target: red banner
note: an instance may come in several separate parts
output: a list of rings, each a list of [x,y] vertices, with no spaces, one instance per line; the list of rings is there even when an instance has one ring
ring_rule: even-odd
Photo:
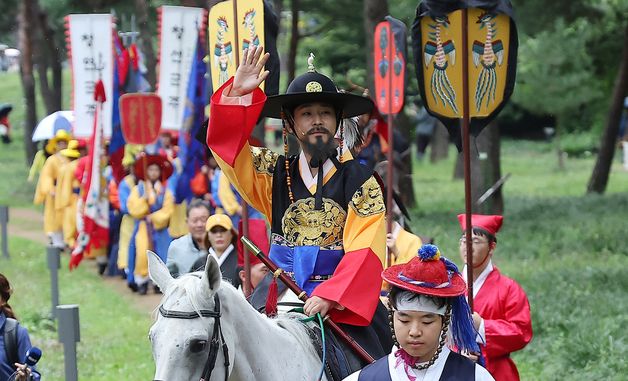
[[[132,144],[150,144],[156,141],[159,135],[159,131],[161,126],[162,106],[161,98],[157,94],[151,93],[129,93],[121,96],[119,102],[122,132],[127,143]]]
[[[405,62],[404,55],[395,42],[391,23],[388,21],[382,21],[377,26],[374,33],[374,58],[375,100],[378,110],[383,114],[396,114],[402,109],[404,101],[404,94]]]

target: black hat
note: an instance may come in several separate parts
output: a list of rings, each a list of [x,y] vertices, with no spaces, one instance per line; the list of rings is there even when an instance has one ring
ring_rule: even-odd
[[[312,63],[313,56],[312,53],[308,59],[308,72],[295,78],[290,84],[285,94],[268,97],[262,111],[262,116],[281,119],[282,110],[288,109],[289,110],[301,104],[312,102],[322,102],[332,104],[336,110],[342,110],[342,118],[346,118],[370,113],[374,105],[370,99],[362,96],[339,92],[336,87],[333,81],[328,77],[315,71],[314,67]]]

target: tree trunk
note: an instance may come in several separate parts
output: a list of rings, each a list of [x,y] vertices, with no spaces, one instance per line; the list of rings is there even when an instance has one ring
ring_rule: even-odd
[[[501,186],[485,201],[481,205],[477,205],[477,201],[482,195],[501,178],[500,155],[500,140],[499,127],[496,122],[492,122],[482,131],[476,140],[477,146],[479,153],[475,165],[477,168],[478,177],[472,178],[472,193],[473,211],[484,214],[502,214],[504,209],[504,204],[502,190]]]
[[[501,178],[500,155],[500,138],[498,126],[496,122],[492,122],[482,130],[478,137],[470,136],[470,148],[471,170],[470,178],[471,188],[472,212],[476,213],[491,214],[501,214],[504,209],[503,198],[500,186],[482,205],[478,206],[477,201],[487,190]],[[457,180],[464,180],[464,170],[463,153],[459,152],[455,166],[453,179]]]
[[[296,69],[296,58],[299,41],[300,38],[298,25],[299,21],[299,0],[291,0],[291,33],[289,47],[288,61],[287,63],[288,79],[287,83],[290,84],[295,77]]]
[[[610,170],[615,150],[615,146],[618,133],[623,103],[628,89],[628,25],[625,30],[621,64],[619,70],[615,83],[611,105],[608,116],[607,126],[601,138],[599,153],[590,179],[587,188],[587,193],[604,193],[608,182]]]
[[[411,127],[411,122],[405,112],[401,112],[395,119],[394,123],[394,128],[401,132],[408,143],[409,147],[407,150],[401,153],[398,162],[395,159],[395,166],[394,170],[398,171],[397,182],[397,189],[403,189],[403,192],[399,192],[402,200],[406,207],[413,208],[416,206],[416,200],[414,192],[412,172],[412,149],[410,133]]]
[[[439,121],[436,125],[430,143],[430,161],[432,164],[445,159],[448,157],[449,143],[449,134],[447,130],[443,124]]]
[[[26,117],[24,123],[24,135],[23,135],[27,164],[31,163],[34,157],[36,150],[36,145],[31,141],[32,134],[37,122],[35,84],[33,73],[32,46],[31,34],[33,26],[33,5],[32,0],[23,0],[20,5],[19,18],[19,48],[21,53],[20,58],[20,70],[23,93],[26,104]]]
[[[373,56],[374,40],[373,42],[375,28],[378,23],[384,20],[385,16],[389,15],[388,6],[388,0],[364,0],[363,14],[364,16],[364,30],[366,46],[365,50],[367,66],[367,88],[371,89],[372,94],[374,91],[374,82],[373,71],[374,69]]]
[[[43,100],[48,114],[61,110],[62,95],[61,90],[61,64],[59,58],[59,53],[56,44],[53,30],[49,24],[47,14],[39,5],[37,1],[33,0],[33,16],[32,20],[34,35],[37,36],[33,45],[38,47],[34,56],[37,70],[40,94]],[[53,75],[53,79],[52,87],[49,85],[48,68],[52,68]]]
[[[155,89],[157,81],[156,74],[156,66],[157,60],[155,51],[152,42],[152,35],[149,26],[149,3],[145,0],[134,0],[137,15],[138,27],[140,34],[138,45],[144,55],[146,67],[147,69],[146,78],[152,89]]]

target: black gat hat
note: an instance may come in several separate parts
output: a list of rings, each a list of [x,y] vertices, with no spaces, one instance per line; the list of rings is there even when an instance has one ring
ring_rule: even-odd
[[[370,113],[374,105],[371,99],[365,97],[352,94],[339,92],[336,87],[333,81],[328,77],[315,71],[313,64],[314,55],[310,53],[308,60],[308,72],[295,78],[290,84],[285,94],[267,97],[261,116],[281,119],[282,114],[282,110],[290,110],[301,104],[313,102],[322,102],[332,104],[336,110],[342,110],[341,118],[347,118]]]

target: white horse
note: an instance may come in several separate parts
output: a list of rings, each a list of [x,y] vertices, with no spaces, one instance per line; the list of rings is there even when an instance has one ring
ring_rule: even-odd
[[[225,380],[313,380],[317,378],[321,369],[321,362],[304,325],[292,316],[285,316],[271,319],[255,310],[245,299],[242,294],[227,282],[222,282],[220,268],[214,258],[208,255],[205,271],[185,275],[176,279],[171,276],[166,266],[155,253],[149,252],[149,275],[164,293],[155,323],[151,326],[149,335],[156,368],[154,380],[181,381],[200,380],[205,370],[210,369],[211,375],[205,374],[206,380],[220,381]],[[212,340],[217,343],[212,349]]]

